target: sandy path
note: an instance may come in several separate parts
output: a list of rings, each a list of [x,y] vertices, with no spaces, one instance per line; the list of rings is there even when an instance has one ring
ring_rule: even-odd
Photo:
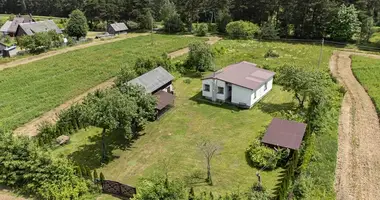
[[[101,90],[109,88],[113,86],[115,78],[106,81],[88,90],[84,93],[78,96],[51,110],[45,113],[41,116],[37,118],[36,118],[20,127],[14,130],[14,133],[17,135],[36,136],[38,132],[38,127],[41,123],[45,121],[53,123],[57,120],[57,114],[59,114],[59,112],[68,108],[72,105],[79,102],[86,96],[90,93],[91,93],[97,90]],[[187,53],[188,53],[189,49],[185,48],[168,54],[170,58],[173,58],[181,56]],[[214,44],[222,38],[216,37],[210,37],[207,43],[211,45]]]
[[[356,200],[360,199],[371,200],[379,199],[380,195],[380,155],[377,151],[380,140],[380,131],[379,120],[374,106],[370,98],[363,88],[353,75],[351,68],[351,60],[349,56],[353,54],[360,55],[364,55],[361,53],[341,52],[335,51],[330,61],[330,69],[334,76],[343,84],[347,91],[344,97],[339,122],[339,136],[335,187],[338,200]],[[380,57],[373,55],[365,55],[372,57]]]
[[[86,48],[94,46],[101,45],[118,41],[126,39],[140,36],[149,35],[149,33],[130,33],[132,34],[121,35],[117,38],[105,40],[95,40],[92,42],[84,44],[66,48],[57,50],[51,51],[37,55],[17,60],[7,63],[1,64],[0,67],[0,71],[1,71],[8,68],[12,68],[21,65],[28,64],[28,63],[40,60],[57,55],[65,53],[72,51]]]

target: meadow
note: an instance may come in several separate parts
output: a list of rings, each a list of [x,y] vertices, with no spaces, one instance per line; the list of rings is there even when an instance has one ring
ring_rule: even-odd
[[[171,52],[185,47],[190,43],[197,40],[204,40],[203,38],[159,35],[154,35],[152,45],[150,36],[132,38],[103,45],[95,46],[62,54],[38,61],[5,70],[0,73],[0,90],[2,91],[0,95],[0,127],[6,130],[13,129],[44,113],[68,100],[81,94],[90,88],[115,76],[119,71],[122,66],[134,65],[136,59],[140,57],[151,56],[160,56],[165,52]]]
[[[376,107],[376,109],[379,115],[380,115],[380,80],[380,60],[378,59],[371,58],[359,56],[352,56],[352,69],[355,76],[365,89],[366,90],[373,101]]]
[[[174,84],[176,95],[175,107],[170,110],[159,120],[148,124],[141,137],[131,143],[126,143],[122,136],[117,133],[109,133],[107,140],[109,147],[108,152],[111,156],[111,162],[104,166],[100,166],[100,129],[96,128],[81,131],[71,136],[71,143],[65,146],[55,149],[54,154],[66,156],[78,163],[103,172],[108,179],[119,181],[127,184],[136,185],[141,177],[147,177],[156,171],[160,171],[164,168],[169,169],[171,178],[181,178],[190,186],[194,186],[196,191],[212,191],[217,194],[239,190],[244,191],[258,181],[255,175],[257,169],[248,166],[245,156],[245,152],[252,140],[265,130],[273,117],[283,117],[283,113],[295,107],[293,94],[283,91],[280,86],[275,85],[271,92],[250,110],[240,110],[232,106],[223,105],[219,106],[206,103],[199,100],[202,86],[199,77],[187,76],[182,77],[178,76]],[[298,44],[290,43],[226,40],[221,40],[213,46],[216,56],[216,68],[221,68],[230,64],[246,60],[274,70],[283,64],[302,66],[306,68],[328,71],[328,64],[333,48],[325,46],[320,67],[318,69],[320,46],[316,45]],[[310,164],[308,172],[314,176],[312,182],[316,185],[311,195],[321,199],[332,199],[335,195],[333,186],[334,180],[337,145],[337,117],[331,120],[332,125],[326,134],[317,136],[316,151],[318,155]],[[203,157],[197,149],[196,144],[203,139],[209,139],[217,142],[223,147],[212,163],[214,186],[209,186],[204,183],[206,166]],[[277,182],[279,169],[272,171],[263,171],[262,176],[263,184],[267,189],[272,190]],[[281,56],[277,58],[264,58],[265,53],[270,49],[275,50]],[[110,199],[110,196],[102,195],[101,199]],[[328,143],[328,148],[324,145]]]

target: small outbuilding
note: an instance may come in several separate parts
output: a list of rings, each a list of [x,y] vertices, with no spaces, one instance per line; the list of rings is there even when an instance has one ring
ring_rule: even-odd
[[[217,101],[231,103],[244,108],[250,108],[263,97],[272,89],[274,72],[257,67],[257,64],[244,61],[239,63],[228,66],[202,79],[202,83],[203,87],[202,92],[202,96],[213,101]]]
[[[110,34],[114,35],[123,33],[127,33],[128,29],[128,28],[125,23],[112,23],[114,24],[109,24],[107,27],[107,32]]]
[[[143,86],[145,88],[146,92],[151,94],[157,97],[157,103],[156,108],[159,112],[159,114],[167,108],[174,104],[175,97],[172,82],[174,78],[171,74],[162,67],[158,67],[128,82],[128,84],[137,85]]]
[[[26,23],[20,23],[18,27],[15,35],[18,37],[26,35],[34,35],[35,33],[52,31],[52,30],[57,32],[55,33],[61,34],[63,33],[61,29],[56,25],[54,21],[50,20],[45,20],[47,21],[42,21]]]
[[[300,148],[306,129],[306,124],[293,121],[278,119],[279,118],[274,118],[270,124],[265,135],[264,136],[262,140],[262,144],[263,143],[270,146],[276,147],[289,148],[287,149],[297,150]]]
[[[18,53],[17,47],[15,46],[9,46],[11,47],[7,47],[2,51],[3,57],[13,57],[17,55]]]

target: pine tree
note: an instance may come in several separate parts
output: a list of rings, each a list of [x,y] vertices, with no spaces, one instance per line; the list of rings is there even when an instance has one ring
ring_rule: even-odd
[[[98,174],[96,170],[96,168],[93,172],[93,179],[96,184],[98,180],[99,179]]]

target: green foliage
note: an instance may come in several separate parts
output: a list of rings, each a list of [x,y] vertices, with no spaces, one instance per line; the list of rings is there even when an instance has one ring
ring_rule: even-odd
[[[210,47],[210,45],[206,44],[203,42],[196,42],[189,45],[189,54],[186,61],[186,67],[190,70],[194,69],[197,71],[205,71],[213,69],[214,65],[214,56]]]
[[[160,66],[169,71],[174,71],[175,69],[174,65],[172,63],[170,58],[165,54],[164,54],[160,57],[146,57],[138,58],[135,64],[134,69],[134,70],[138,76],[139,76],[152,70]]]
[[[259,37],[262,39],[279,39],[279,32],[273,24],[274,23],[269,22],[265,22],[260,28],[260,32]]]
[[[88,29],[87,20],[84,14],[79,10],[75,10],[70,14],[70,18],[69,20],[66,28],[67,34],[71,37],[75,37],[78,39],[82,37],[86,37]]]
[[[177,180],[169,180],[164,176],[157,174],[149,178],[143,179],[141,179],[137,187],[137,193],[134,197],[133,200],[154,200],[158,199],[173,200],[181,200],[186,198],[186,195],[187,191],[184,184],[181,181]]]
[[[145,30],[152,30],[152,29],[154,25],[154,19],[151,12],[149,11],[147,11],[144,15],[140,15],[137,19],[137,20],[139,23],[139,28]]]
[[[361,43],[365,43],[369,42],[370,39],[374,32],[373,28],[374,24],[374,22],[373,17],[366,17],[363,21],[362,19],[360,35],[359,39]]]
[[[291,185],[295,178],[295,173],[297,169],[298,165],[298,151],[292,151],[292,155],[291,159],[288,163],[285,170],[284,170],[280,176],[279,182],[276,186],[275,192],[274,193],[276,197],[275,198],[275,199],[280,200],[284,200],[288,199],[288,196],[291,191],[290,192]]]
[[[335,40],[345,41],[352,40],[354,35],[358,33],[359,33],[361,23],[358,18],[358,12],[355,7],[354,5],[347,6],[344,4],[342,4],[339,9],[338,13],[337,14],[332,21],[329,26],[329,29],[330,37]]]
[[[93,178],[95,184],[98,180],[99,178],[97,171],[96,170],[96,169],[93,171]]]
[[[106,180],[104,175],[101,171],[100,173],[100,177],[99,175],[100,180],[100,184],[101,183],[105,182],[103,181]]]
[[[194,200],[195,198],[195,194],[194,189],[195,188],[191,187],[189,192],[188,199],[190,200]]]
[[[277,163],[280,159],[280,157],[275,150],[265,146],[261,144],[262,143],[258,140],[256,138],[246,151],[246,153],[248,157],[252,163],[253,166],[258,168],[262,168],[264,167],[269,170],[275,169],[277,167]]]
[[[139,23],[132,21],[129,20],[129,22],[128,20],[126,24],[130,30],[138,30],[140,27]]]
[[[206,36],[208,31],[208,25],[205,23],[199,23],[201,24],[196,24],[195,27],[194,32],[196,36]]]
[[[51,49],[49,48],[59,47],[63,44],[63,40],[61,36],[54,31],[51,31],[47,32],[42,32],[36,33],[33,35],[26,35],[19,38],[17,40],[18,45],[23,49],[27,49],[32,53],[40,53],[44,51]]]
[[[160,19],[164,21],[168,20],[171,16],[177,15],[176,5],[172,2],[169,0],[164,0],[163,6],[161,7],[160,12]]]
[[[179,15],[177,14],[175,14],[170,16],[165,20],[164,21],[164,31],[168,33],[176,33],[184,31],[184,25]]]
[[[2,133],[0,136],[0,176],[2,177],[0,180],[0,184],[18,189],[22,192],[26,192],[35,196],[39,199],[78,199],[83,195],[89,193],[89,183],[76,175],[75,166],[65,159],[53,157],[50,152],[40,148],[33,142],[30,139],[21,137],[15,137],[10,133]]]
[[[276,58],[280,57],[279,53],[272,49],[269,49],[265,55],[263,56],[266,58]]]
[[[226,30],[230,38],[231,37],[233,39],[253,39],[254,36],[259,33],[260,29],[259,26],[253,23],[246,21],[236,21],[228,23]]]
[[[232,21],[232,18],[228,10],[222,10],[218,12],[216,23],[217,23],[218,31],[221,33],[225,33],[227,32],[226,28],[228,24]]]
[[[138,75],[134,69],[128,66],[122,67],[119,73],[115,82],[116,87],[119,87],[131,80],[137,77]]]

